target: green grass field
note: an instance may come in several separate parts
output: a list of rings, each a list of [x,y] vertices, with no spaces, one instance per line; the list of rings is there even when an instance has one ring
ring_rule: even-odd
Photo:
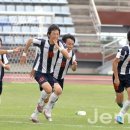
[[[124,125],[120,125],[114,122],[114,114],[118,112],[119,110],[118,106],[114,103],[115,94],[111,85],[91,85],[65,84],[65,87],[62,95],[53,110],[53,120],[52,122],[48,122],[45,118],[43,114],[39,114],[40,123],[37,124],[33,123],[29,120],[30,116],[34,109],[36,104],[39,97],[39,90],[37,86],[37,84],[27,84],[29,83],[24,84],[8,83],[4,83],[4,90],[1,99],[2,101],[0,105],[0,130],[110,130],[129,129],[130,127],[127,120],[126,121]],[[80,110],[82,110],[87,112],[87,116],[80,116],[76,115],[76,112]],[[102,115],[103,117],[105,112],[106,114],[110,116],[110,114],[112,118],[111,120],[103,119],[104,123],[102,121]],[[95,114],[97,114],[97,119],[98,120],[91,124],[89,120],[94,120]],[[110,123],[105,124],[107,120]]]

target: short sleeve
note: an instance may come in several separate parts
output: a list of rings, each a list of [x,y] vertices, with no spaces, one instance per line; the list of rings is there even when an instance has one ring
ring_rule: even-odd
[[[122,62],[126,56],[127,58],[129,54],[129,50],[128,46],[124,46],[123,48],[118,50],[118,54],[117,52],[116,58],[119,58]]]
[[[35,46],[41,45],[41,39],[33,38],[33,45],[37,45]]]
[[[4,64],[8,64],[9,62],[7,58],[6,54],[3,55]]]

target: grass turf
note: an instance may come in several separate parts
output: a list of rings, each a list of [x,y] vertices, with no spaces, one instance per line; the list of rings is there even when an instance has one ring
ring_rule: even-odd
[[[37,84],[21,83],[23,84],[11,83],[4,83],[4,88],[3,93],[1,98],[0,111],[0,129],[3,130],[110,130],[129,129],[130,127],[126,118],[125,123],[124,125],[120,125],[114,122],[114,114],[118,112],[120,110],[118,106],[115,104],[114,100],[115,94],[113,89],[111,85],[93,85],[69,84],[65,84],[64,90],[62,96],[60,97],[53,110],[52,117],[53,115],[53,120],[52,122],[48,122],[43,115],[44,114],[40,114],[39,117],[40,123],[36,124],[31,122],[29,119],[31,114],[34,110],[36,104],[40,94],[39,91],[38,86]],[[80,110],[82,110],[87,112],[87,116],[79,116],[75,113]],[[97,118],[95,122],[92,122],[95,119],[93,118]],[[107,119],[108,117],[109,115],[111,119]],[[102,117],[104,118],[102,121]],[[91,123],[90,122],[91,119]]]

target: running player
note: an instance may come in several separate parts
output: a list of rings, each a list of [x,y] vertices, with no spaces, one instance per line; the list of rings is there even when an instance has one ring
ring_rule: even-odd
[[[8,64],[8,60],[6,54],[1,54],[0,57],[0,97],[2,95],[3,85],[3,80],[2,82],[4,74],[4,69],[9,70],[10,70],[10,65]],[[0,49],[2,45],[2,40],[0,37]]]
[[[59,53],[59,55],[55,64],[54,73],[53,75],[54,77],[58,82],[62,89],[63,90],[64,81],[64,77],[66,74],[70,65],[71,65],[73,71],[75,71],[77,67],[76,57],[72,49],[73,49],[75,41],[75,40],[74,36],[70,34],[67,34],[62,37],[62,41],[65,43],[67,48],[66,48],[68,52],[70,57],[71,57],[71,59],[67,59],[61,54],[63,53]],[[51,117],[51,111],[53,107],[59,96],[54,100],[56,101],[52,101],[51,98],[55,95],[55,88],[56,90],[55,86],[56,82],[54,85],[53,91],[54,91],[51,95],[52,96],[48,96],[46,100],[44,100],[45,103],[48,102],[44,110],[44,113],[47,119],[50,121],[52,120]],[[33,112],[35,113],[32,114],[32,118],[35,117],[38,121],[38,113]],[[35,65],[36,67],[35,62],[33,68],[34,68],[31,73],[31,77],[33,77],[35,68]],[[41,107],[40,112],[42,112],[43,108],[42,109]],[[41,86],[40,89],[41,90],[42,90]],[[49,103],[48,101],[49,98]],[[34,115],[36,116],[33,116]]]
[[[127,37],[129,44],[123,47],[118,52],[115,59],[113,61],[113,65],[112,63],[113,69],[113,83],[116,94],[116,100],[117,104],[121,107],[121,109],[119,113],[116,117],[116,121],[120,124],[123,124],[124,123],[123,119],[124,115],[128,110],[130,106],[130,30],[127,34]],[[127,96],[128,96],[127,100],[123,103],[123,93],[125,89],[127,92]]]
[[[40,109],[44,104],[43,100],[45,100],[49,94],[50,95],[52,92],[52,86],[54,86],[54,83],[57,82],[53,77],[54,68],[59,52],[60,52],[68,59],[70,59],[68,52],[67,52],[62,43],[58,40],[60,35],[60,30],[58,26],[54,24],[53,24],[48,28],[48,32],[47,33],[48,39],[45,39],[31,38],[27,41],[26,46],[25,46],[23,54],[20,60],[20,63],[23,64],[26,62],[26,54],[28,50],[29,46],[30,48],[31,44],[33,44],[37,46],[39,46],[40,50],[40,54],[39,52],[36,58],[35,75],[36,82],[37,81],[42,88],[41,95],[38,102],[37,106],[35,110],[35,113],[39,113]],[[59,84],[57,84],[59,83],[55,84],[56,90],[55,89],[56,94],[54,95],[53,100],[57,99],[58,95],[60,95],[62,91],[62,90]],[[33,117],[35,117],[35,115],[32,115],[32,121],[37,122],[37,119]]]

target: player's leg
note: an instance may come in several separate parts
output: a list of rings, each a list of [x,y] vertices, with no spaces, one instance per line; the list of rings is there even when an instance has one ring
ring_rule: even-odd
[[[123,124],[124,122],[123,118],[125,114],[128,110],[130,106],[130,75],[126,75],[125,79],[126,77],[126,87],[127,85],[126,89],[128,97],[128,99],[124,102],[123,106],[120,111],[118,115],[116,116],[116,120],[119,124]]]
[[[124,97],[123,92],[119,93],[116,93],[116,97],[115,100],[117,104],[121,109],[123,106]]]
[[[0,97],[2,95],[2,91],[3,89],[2,85],[2,81],[0,81]]]
[[[57,79],[57,80],[59,84],[62,89],[63,92],[64,83],[64,79]],[[58,98],[53,104],[52,108],[54,108],[55,105],[59,98],[58,96]]]
[[[52,94],[50,95],[49,100],[44,111],[44,114],[46,118],[50,121],[52,121],[51,114],[52,109],[55,103],[58,99],[58,98],[62,93],[62,89],[60,85],[58,84],[60,83],[55,82],[54,85],[54,90]]]
[[[36,108],[34,112],[31,116],[31,120],[34,122],[38,122],[38,118],[37,120],[39,112],[41,113],[43,109],[44,103],[44,101],[52,91],[52,87],[50,85],[47,81],[47,79],[46,75],[40,74],[38,72],[38,76],[37,74],[35,78],[39,84],[42,88],[42,89],[39,100],[38,101]]]
[[[125,83],[125,76],[123,75],[119,75],[120,83],[120,85],[118,86],[115,85],[114,80],[114,75],[113,78],[113,85],[116,95],[116,96],[115,100],[119,107],[122,107],[123,105],[124,96],[123,95],[124,88],[126,84]]]
[[[128,110],[130,107],[130,88],[129,86],[126,90],[128,95],[128,99],[124,102],[123,106],[118,115],[116,118],[117,118],[117,122],[121,124],[123,124],[124,123],[123,118],[125,114]]]
[[[3,88],[2,84],[3,84],[1,79],[0,84],[0,105],[1,103],[1,97]]]

